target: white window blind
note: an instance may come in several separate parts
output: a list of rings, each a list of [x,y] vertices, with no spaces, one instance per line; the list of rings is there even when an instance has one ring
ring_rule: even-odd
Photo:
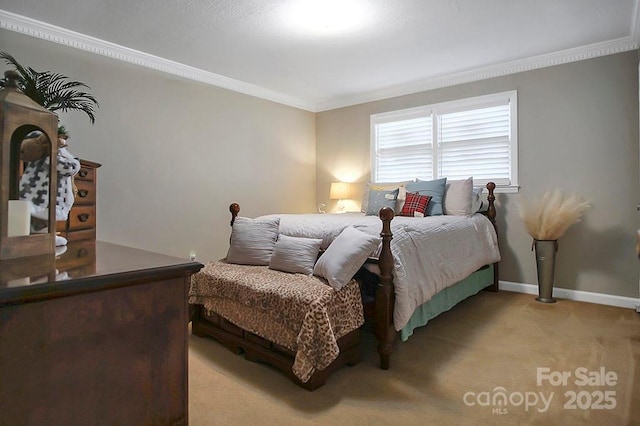
[[[449,179],[465,179],[470,176],[474,176],[474,183],[485,183],[491,180],[498,185],[510,185],[510,108],[509,104],[484,108],[480,108],[445,114],[438,115],[438,139],[439,143],[438,156],[439,176],[445,176]]]
[[[371,115],[372,160],[372,180],[376,182],[391,182],[418,179],[428,180],[443,177],[453,180],[465,179],[472,175],[476,186],[482,185],[489,181],[495,182],[498,187],[517,187],[517,93],[513,91],[398,111]]]
[[[392,182],[406,180],[406,174],[424,179],[431,179],[433,166],[432,151],[432,121],[430,117],[418,117],[405,120],[379,123],[375,128],[377,133],[376,138],[377,142],[375,150],[376,168],[377,173],[374,179],[377,182]]]

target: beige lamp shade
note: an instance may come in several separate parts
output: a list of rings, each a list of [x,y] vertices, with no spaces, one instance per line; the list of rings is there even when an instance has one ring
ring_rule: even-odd
[[[337,199],[339,200],[344,199],[348,199],[351,197],[350,184],[345,182],[332,182],[330,190],[330,199]]]

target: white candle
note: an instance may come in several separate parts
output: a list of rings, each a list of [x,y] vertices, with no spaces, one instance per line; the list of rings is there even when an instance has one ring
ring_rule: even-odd
[[[23,278],[22,278],[11,280],[7,282],[7,287],[18,287],[25,286],[30,284],[30,277],[25,277]]]
[[[9,200],[8,211],[8,237],[21,236],[30,235],[30,215],[29,202],[21,200]]]

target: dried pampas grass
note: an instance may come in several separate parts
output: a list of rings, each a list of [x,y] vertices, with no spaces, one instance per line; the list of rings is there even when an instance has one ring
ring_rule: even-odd
[[[519,213],[527,231],[535,240],[556,240],[560,238],[570,226],[579,221],[586,210],[590,207],[589,203],[585,201],[575,194],[569,195],[564,195],[560,190],[546,191],[540,199],[527,200],[522,196],[519,201]]]

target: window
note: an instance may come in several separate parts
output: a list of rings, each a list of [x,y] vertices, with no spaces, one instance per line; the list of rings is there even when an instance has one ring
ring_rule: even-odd
[[[371,115],[372,182],[392,182],[416,179],[429,180],[442,177],[453,179],[465,179],[473,175],[475,185],[483,185],[490,181],[495,182],[498,188],[506,192],[517,189],[517,91],[511,91],[495,94],[379,114]]]

